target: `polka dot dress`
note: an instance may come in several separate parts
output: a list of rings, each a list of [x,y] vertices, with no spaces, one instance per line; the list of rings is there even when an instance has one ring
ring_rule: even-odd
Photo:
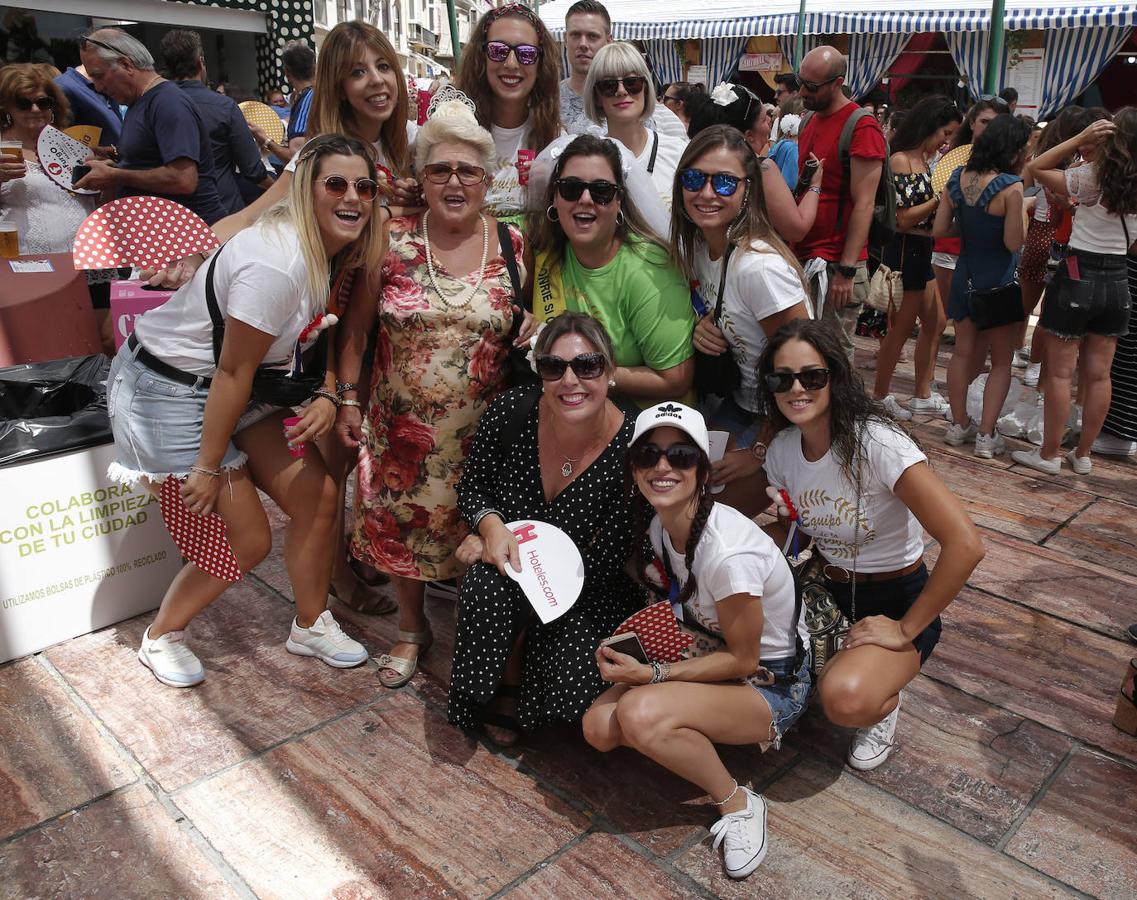
[[[526,731],[557,721],[579,721],[595,697],[604,690],[594,658],[595,648],[628,616],[644,605],[644,592],[623,570],[631,550],[631,515],[624,482],[624,454],[635,424],[629,416],[600,457],[549,503],[543,496],[537,442],[538,407],[535,403],[519,435],[503,448],[501,433],[528,389],[516,388],[507,392],[484,413],[458,491],[461,514],[468,521],[486,507],[500,510],[507,520],[532,519],[549,522],[564,530],[581,550],[586,575],[580,598],[568,613],[548,625],[541,625],[518,585],[487,564],[474,564],[463,578],[458,607],[448,715],[451,723],[467,729],[480,726],[482,708],[495,696],[508,655],[521,628],[528,628],[517,718]]]

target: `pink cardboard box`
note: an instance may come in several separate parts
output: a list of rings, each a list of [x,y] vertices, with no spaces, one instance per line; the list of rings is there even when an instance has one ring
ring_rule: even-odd
[[[116,351],[133,331],[136,318],[146,311],[161,306],[173,295],[174,291],[158,290],[142,290],[142,281],[114,281],[111,286],[111,312],[114,325],[115,347]]]

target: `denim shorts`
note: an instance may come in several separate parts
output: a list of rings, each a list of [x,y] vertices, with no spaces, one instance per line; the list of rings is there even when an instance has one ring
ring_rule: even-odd
[[[761,662],[762,666],[780,678],[774,685],[756,684],[752,678],[747,682],[762,695],[770,709],[773,731],[772,747],[779,748],[784,735],[797,721],[806,710],[813,684],[810,670],[811,652],[807,645],[804,661],[798,671],[796,681],[780,680],[792,673],[794,658]]]
[[[731,396],[714,405],[706,404],[704,411],[709,430],[727,431],[734,437],[738,448],[749,448],[757,438],[762,422],[758,415],[743,408]]]
[[[922,291],[934,277],[931,265],[934,241],[931,236],[897,233],[889,244],[883,248],[882,263],[894,271],[901,273],[903,291]]]
[[[159,482],[169,475],[186,477],[199,454],[208,388],[181,384],[153,371],[136,359],[136,354],[125,342],[112,362],[107,383],[107,401],[109,417],[118,457],[107,472],[114,481],[132,483],[143,477]],[[223,456],[222,468],[233,469],[243,465],[248,457],[230,441]]]
[[[1128,333],[1131,307],[1131,298],[1128,285],[1126,257],[1122,255],[1104,255],[1070,248],[1047,289],[1039,324],[1046,331],[1064,339],[1079,339],[1089,334],[1111,337],[1122,337]],[[1079,279],[1071,278],[1069,271],[1070,258],[1077,258]]]
[[[857,620],[876,615],[883,615],[899,622],[918,598],[929,578],[926,565],[921,565],[918,569],[907,575],[885,581],[858,583],[855,598]],[[920,655],[922,665],[927,661],[940,638],[942,630],[942,620],[938,617],[912,641]],[[826,583],[842,613],[852,622],[851,584],[833,581],[827,578]]]

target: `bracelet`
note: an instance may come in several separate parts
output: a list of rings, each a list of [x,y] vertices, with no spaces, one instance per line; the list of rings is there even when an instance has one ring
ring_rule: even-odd
[[[476,514],[471,524],[471,529],[473,533],[477,533],[481,523],[488,515],[497,515],[504,522],[504,515],[499,511],[492,508],[485,508]]]
[[[212,477],[219,477],[221,473],[220,469],[216,470],[212,470],[198,465],[191,465],[190,472],[204,475]]]
[[[750,448],[751,455],[756,459],[763,459],[769,447],[764,443],[760,441],[755,441]],[[759,453],[759,447],[761,450],[761,456]]]
[[[336,393],[342,397],[343,394],[348,391],[357,391],[357,384],[350,382],[341,382],[337,380],[335,384]]]
[[[362,409],[362,405],[360,401],[351,399],[340,399],[338,406],[341,407],[350,407]]]
[[[807,190],[815,193],[820,197],[822,193],[822,190],[820,186],[815,186],[811,185]]]
[[[312,400],[319,398],[325,399],[332,403],[338,410],[342,402],[336,394],[324,389],[319,389],[314,392],[312,396]]]
[[[670,676],[671,666],[670,662],[665,661],[661,662],[651,661],[650,665],[653,673],[649,684],[658,684],[667,680]]]

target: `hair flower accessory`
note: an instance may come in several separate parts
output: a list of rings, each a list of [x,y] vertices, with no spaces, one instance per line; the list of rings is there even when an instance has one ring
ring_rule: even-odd
[[[778,126],[780,134],[792,136],[798,135],[802,118],[796,114],[788,113],[781,116]]]
[[[729,83],[724,82],[717,85],[710,95],[714,103],[720,106],[728,106],[736,101],[738,97],[733,85]]]
[[[528,341],[529,349],[526,354],[526,358],[534,374],[540,375],[537,367],[535,350],[540,333],[545,328],[547,323],[542,323],[538,326],[537,330]]]
[[[338,323],[338,317],[333,314],[318,313],[302,330],[298,339],[299,344],[305,343],[313,334],[317,334],[322,331]]]

